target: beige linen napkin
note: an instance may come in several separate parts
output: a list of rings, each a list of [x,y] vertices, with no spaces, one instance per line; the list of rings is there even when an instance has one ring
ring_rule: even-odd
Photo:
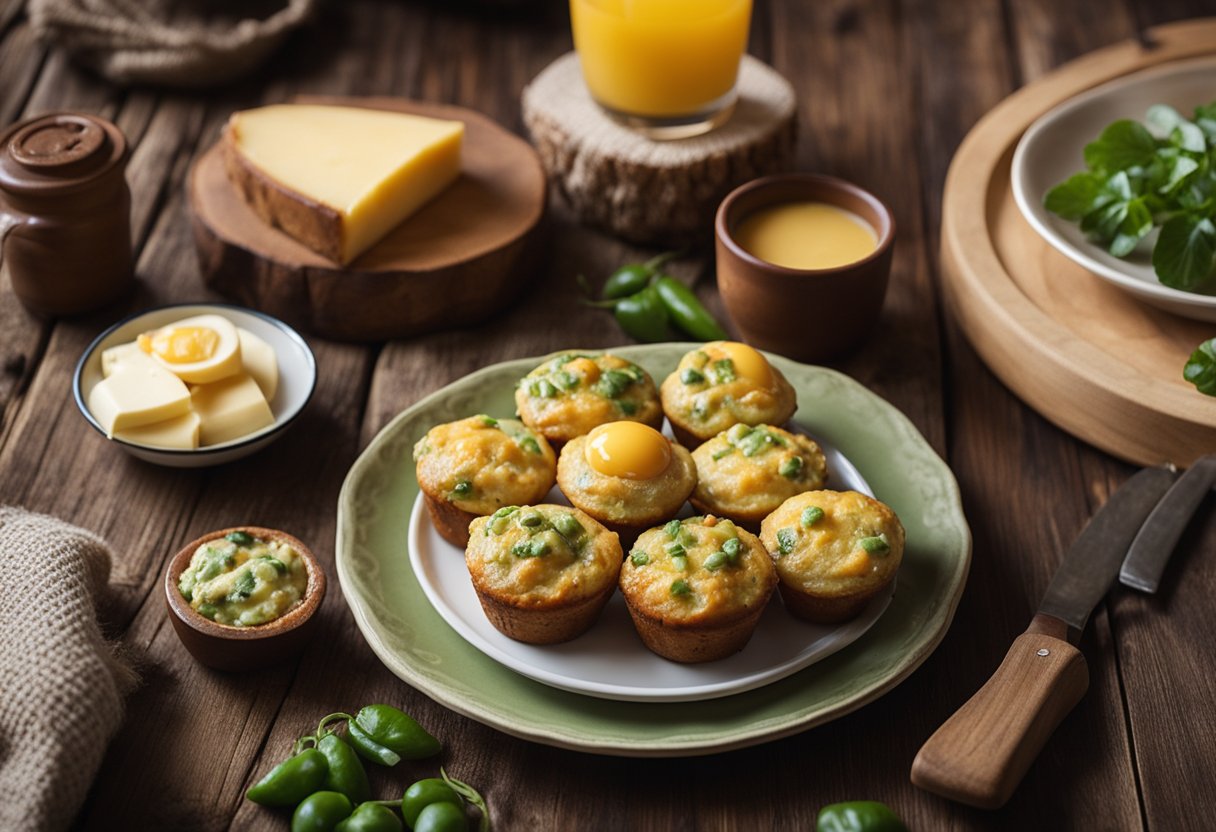
[[[264,8],[268,4],[245,1],[225,3],[218,0],[29,0],[28,13],[34,29],[43,39],[64,47],[72,56],[114,82],[141,83],[200,88],[229,81],[257,67],[280,43],[285,35],[310,17],[319,0],[282,0],[271,5],[273,12],[263,17],[255,16],[248,7]]]
[[[75,817],[122,717],[122,695],[135,681],[131,670],[118,660],[103,638],[97,623],[94,596],[105,591],[111,556],[107,545],[97,536],[53,518],[0,505],[0,796],[0,829],[64,829]]]

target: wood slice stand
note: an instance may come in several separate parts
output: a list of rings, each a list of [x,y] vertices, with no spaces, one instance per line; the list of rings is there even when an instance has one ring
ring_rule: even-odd
[[[744,56],[738,80],[739,101],[729,121],[705,135],[672,141],[654,141],[616,123],[594,103],[584,82],[576,53],[563,55],[539,74],[522,93],[523,116],[551,179],[580,220],[634,242],[672,246],[707,240],[712,234],[713,216],[719,202],[733,188],[751,179],[790,168],[796,137],[796,102],[793,87],[774,70],[750,56]]]
[[[943,196],[942,263],[946,299],[981,358],[1021,398],[1058,426],[1120,458],[1147,466],[1169,461],[1184,467],[1216,448],[1216,399],[1200,394],[1180,376],[1188,356],[1200,342],[1216,335],[1216,325],[1181,318],[1144,304],[1079,267],[1047,245],[1023,219],[1014,202],[1010,182],[1011,156],[1023,132],[1043,113],[1087,89],[1146,67],[1216,53],[1216,18],[1164,26],[1150,31],[1151,48],[1133,40],[1100,50],[1071,63],[1018,91],[985,116],[964,140],[951,164]]]
[[[539,160],[529,144],[484,116],[464,108],[387,98],[307,97],[300,102],[376,108],[463,121],[466,129],[459,180],[344,269],[266,224],[246,204],[227,177],[220,147],[214,145],[194,163],[188,182],[193,228],[203,279],[213,289],[238,302],[272,314],[304,330],[337,340],[372,341],[401,337],[484,321],[516,294],[528,275],[546,202],[547,184]]]

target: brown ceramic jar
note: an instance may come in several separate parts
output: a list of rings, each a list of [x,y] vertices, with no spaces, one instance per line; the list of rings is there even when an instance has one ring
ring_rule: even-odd
[[[123,174],[129,155],[126,139],[114,124],[93,115],[55,112],[11,126],[0,137],[0,258],[7,263],[15,294],[31,311],[47,315],[71,315],[97,308],[119,298],[134,285],[130,230],[130,193]]]

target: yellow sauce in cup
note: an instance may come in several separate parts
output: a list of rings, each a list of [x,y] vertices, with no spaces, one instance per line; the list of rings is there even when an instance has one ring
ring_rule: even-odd
[[[782,267],[807,270],[835,268],[862,260],[878,249],[878,237],[874,229],[861,217],[838,206],[819,202],[802,201],[777,204],[760,209],[746,217],[734,232],[733,237],[742,248],[757,258]]]

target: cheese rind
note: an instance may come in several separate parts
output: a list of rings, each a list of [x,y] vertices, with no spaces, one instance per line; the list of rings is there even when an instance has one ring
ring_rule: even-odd
[[[228,174],[252,209],[268,223],[279,228],[313,250],[341,264],[348,264],[453,182],[459,176],[463,123],[388,111],[324,105],[273,105],[232,114],[223,139]]]
[[[274,423],[274,417],[262,392],[251,376],[243,373],[209,384],[197,385],[191,389],[191,406],[200,419],[200,444],[204,446],[214,445],[244,437]]]
[[[191,450],[199,448],[200,418],[193,412],[188,412],[180,416],[125,430],[115,431],[114,437],[131,443],[162,448],[185,450]]]
[[[137,360],[129,364],[118,363],[111,374],[93,387],[88,396],[88,408],[109,437],[117,432],[176,417],[189,411],[191,406],[191,393],[179,378],[149,361],[146,365]]]

